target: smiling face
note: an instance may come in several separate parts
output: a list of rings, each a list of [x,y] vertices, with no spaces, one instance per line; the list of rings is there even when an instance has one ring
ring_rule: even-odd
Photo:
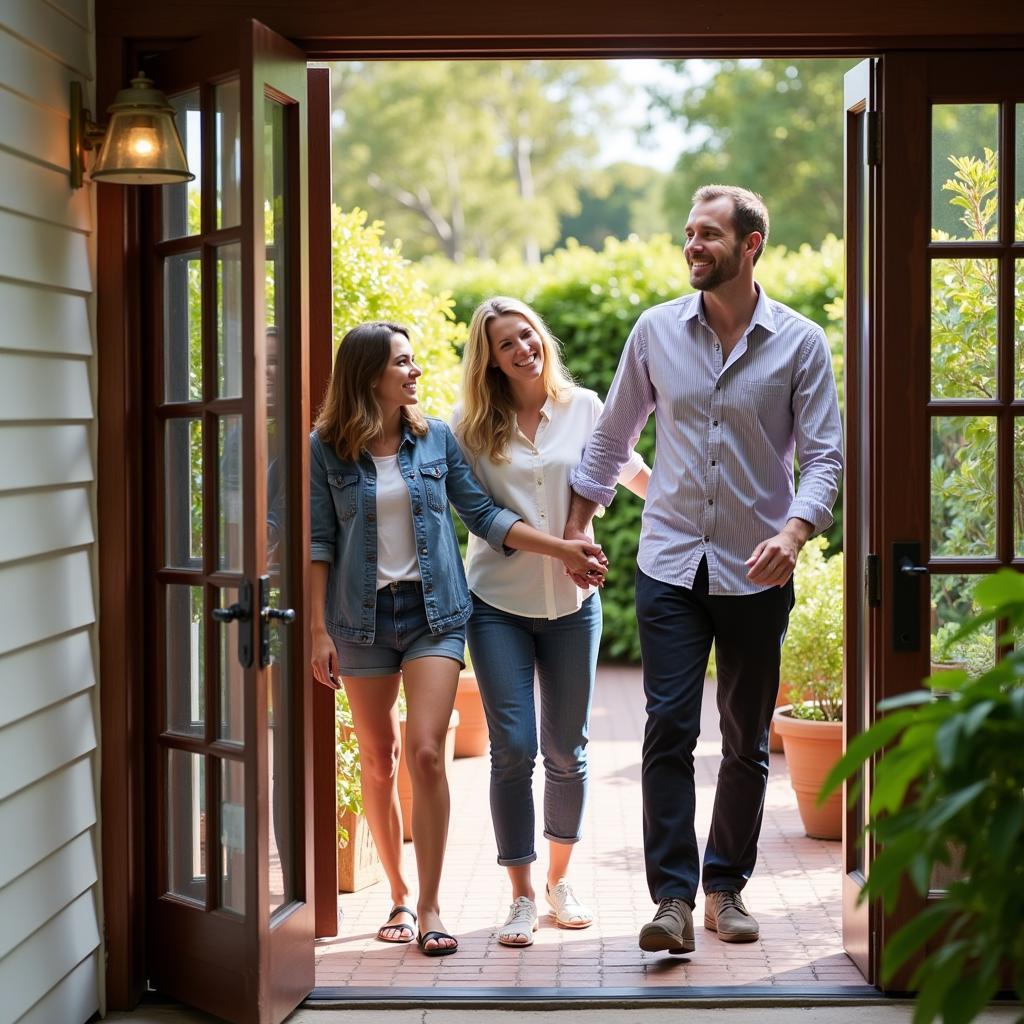
[[[401,334],[393,333],[390,342],[390,354],[387,365],[373,386],[377,400],[383,410],[415,405],[418,401],[416,382],[423,372],[414,362],[412,348],[408,338]]]
[[[513,382],[528,383],[542,378],[544,366],[544,349],[540,336],[524,316],[515,312],[510,312],[492,318],[487,324],[487,336],[489,344],[489,364],[498,369]]]
[[[685,228],[686,239],[684,253],[690,272],[690,285],[698,290],[710,291],[736,278],[741,271],[748,244],[756,232],[745,239],[738,238],[733,221],[733,200],[725,196],[694,205]]]

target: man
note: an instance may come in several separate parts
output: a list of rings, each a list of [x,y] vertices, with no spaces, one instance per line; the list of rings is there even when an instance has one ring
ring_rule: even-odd
[[[659,910],[640,932],[641,949],[686,953],[695,948],[692,914],[699,881],[705,892],[705,926],[727,942],[755,941],[760,928],[739,895],[754,869],[768,773],[768,731],[778,689],[780,652],[793,600],[791,575],[805,540],[829,526],[842,468],[840,415],[827,342],[820,327],[767,296],[754,279],[754,268],[768,237],[768,213],[759,196],[742,188],[706,185],[697,191],[686,228],[685,254],[695,292],[643,312],[627,341],[604,410],[571,483],[574,492],[565,534],[579,537],[598,508],[611,502],[615,480],[652,410],[656,418],[657,452],[644,512],[638,559],[636,599],[648,716],[643,747],[644,846],[648,885]],[[718,703],[724,752],[701,878],[694,824],[695,798],[693,753],[698,735],[703,682],[712,642],[716,645]],[[800,486],[794,498],[793,449],[800,464]]]

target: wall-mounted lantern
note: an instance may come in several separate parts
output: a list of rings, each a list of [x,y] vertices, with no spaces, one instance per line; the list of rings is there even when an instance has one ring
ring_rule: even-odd
[[[130,87],[119,91],[107,112],[112,116],[107,126],[101,126],[93,122],[89,111],[83,107],[81,82],[71,81],[70,128],[70,181],[72,189],[82,187],[86,150],[99,149],[98,155],[90,174],[91,180],[127,184],[175,184],[193,180],[195,176],[189,171],[184,151],[174,120],[175,111],[162,92],[154,88],[152,81],[140,72],[131,82]]]

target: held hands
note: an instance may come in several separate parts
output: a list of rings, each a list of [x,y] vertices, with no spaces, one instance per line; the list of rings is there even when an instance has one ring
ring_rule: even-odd
[[[320,683],[334,690],[338,690],[340,686],[337,670],[337,659],[336,650],[333,642],[326,630],[314,630],[312,636],[312,653],[311,662],[314,678]]]
[[[753,583],[769,586],[782,586],[789,580],[794,570],[800,552],[810,533],[810,525],[794,518],[777,535],[759,543],[745,563],[749,567],[747,578]]]
[[[586,589],[592,586],[603,587],[608,565],[608,560],[600,546],[596,543],[583,531],[575,530],[567,525],[564,534],[566,550],[562,557],[567,573],[578,587]]]

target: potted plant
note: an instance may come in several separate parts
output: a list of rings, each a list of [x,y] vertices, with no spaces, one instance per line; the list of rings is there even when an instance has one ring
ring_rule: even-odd
[[[354,892],[380,881],[384,875],[363,811],[358,744],[353,727],[350,709],[345,691],[341,688],[336,695],[336,782],[338,837],[338,889],[343,892]]]
[[[458,729],[455,736],[454,756],[458,758],[480,756],[487,752],[489,741],[487,725],[483,705],[475,672],[474,672],[468,649],[466,653],[466,668],[460,673],[455,701],[455,709],[459,715]]]
[[[942,898],[935,900],[885,942],[881,979],[886,984],[915,957],[917,965],[899,987],[918,991],[914,1024],[928,1024],[939,1014],[947,1023],[971,1021],[1002,987],[1024,995],[1024,762],[1024,650],[1019,644],[998,663],[980,671],[950,671],[924,681],[928,687],[883,702],[878,709],[888,713],[850,742],[848,752],[828,776],[821,798],[829,798],[866,763],[878,756],[867,824],[879,848],[859,899],[880,899],[889,913],[911,884],[922,902],[935,887],[938,875],[944,875]],[[993,622],[1010,625],[1004,642],[1018,642],[1024,628],[1024,576],[1006,568],[978,583],[973,595],[981,611],[953,635],[954,643],[976,637]],[[851,786],[850,800],[859,792]]]
[[[807,543],[798,562],[794,582],[797,597],[782,650],[781,676],[785,681],[791,702],[776,708],[773,721],[782,743],[805,831],[810,837],[839,840],[842,834],[842,802],[838,794],[822,805],[817,798],[828,772],[842,754],[843,581],[841,556],[825,557],[826,539],[818,536]]]

